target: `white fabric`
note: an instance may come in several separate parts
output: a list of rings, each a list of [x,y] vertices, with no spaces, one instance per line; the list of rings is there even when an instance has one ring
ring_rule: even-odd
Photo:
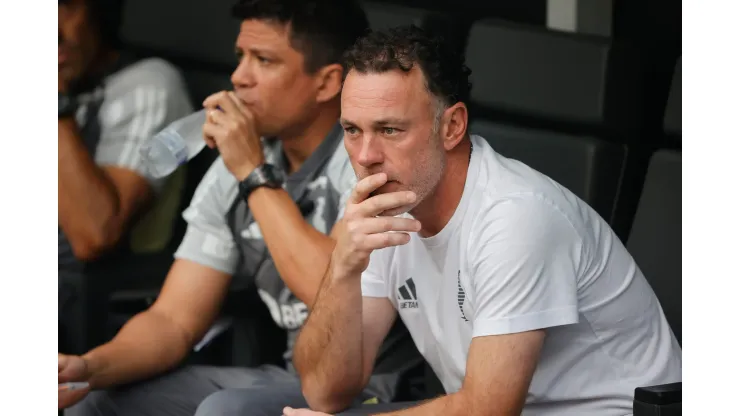
[[[472,338],[542,329],[548,332],[527,398],[524,415],[630,415],[635,387],[681,381],[681,351],[650,286],[610,227],[584,202],[546,176],[517,161],[498,155],[482,137],[473,136],[474,149],[462,199],[450,221],[440,233],[427,239],[414,235],[407,245],[374,252],[362,280],[363,297],[388,297],[397,309],[420,350],[450,394],[459,390],[464,380],[467,355]]]

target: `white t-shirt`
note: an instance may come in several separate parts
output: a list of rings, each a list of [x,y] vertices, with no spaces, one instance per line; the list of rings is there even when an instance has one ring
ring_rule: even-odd
[[[420,351],[440,379],[447,393],[458,392],[463,382],[470,343],[473,337],[507,334],[546,328],[547,333],[541,355],[527,396],[524,415],[631,415],[635,387],[681,381],[681,351],[652,289],[621,242],[600,216],[584,202],[556,182],[522,163],[497,154],[482,137],[472,136],[474,148],[462,199],[449,223],[436,235],[426,239],[414,234],[407,245],[375,251],[362,278],[362,296],[390,298]]]

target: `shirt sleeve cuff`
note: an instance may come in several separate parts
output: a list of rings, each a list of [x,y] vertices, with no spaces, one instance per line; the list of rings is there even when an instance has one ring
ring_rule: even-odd
[[[384,282],[374,277],[363,275],[361,284],[362,296],[365,297],[384,298],[388,297],[387,291]]]
[[[574,304],[570,306],[522,315],[510,317],[491,319],[476,319],[474,323],[473,332],[473,337],[516,333],[558,326],[578,323],[579,319],[577,308]]]
[[[188,260],[227,274],[234,274],[238,260],[238,253],[232,241],[225,241],[214,235],[189,226],[184,238],[174,256],[175,258]]]

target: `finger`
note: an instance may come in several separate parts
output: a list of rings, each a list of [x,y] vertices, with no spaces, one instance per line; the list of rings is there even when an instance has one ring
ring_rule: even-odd
[[[363,216],[372,217],[379,215],[383,212],[410,204],[416,201],[416,194],[410,190],[376,195],[363,201],[355,208],[356,212]]]
[[[403,232],[390,232],[386,233],[380,233],[367,235],[364,240],[361,249],[369,251],[407,244],[410,240],[410,234]]]
[[[227,91],[219,91],[219,92],[212,94],[206,98],[203,102],[203,107],[208,108],[216,108],[218,107],[220,102],[227,93]]]
[[[285,407],[283,410],[283,415],[286,416],[291,416],[295,414],[295,410],[290,407]]]
[[[207,109],[207,122],[221,126],[228,126],[233,122],[233,118],[228,114],[220,110],[216,109]]]
[[[373,192],[387,182],[387,175],[384,173],[377,173],[379,174],[374,174],[360,180],[355,186],[348,200],[349,203],[354,204],[358,204],[367,199],[371,192]]]
[[[224,128],[215,124],[209,122],[205,122],[203,126],[203,136],[207,143],[210,139],[217,147],[219,141],[226,133]]]
[[[236,115],[241,114],[241,112],[234,101],[231,98],[228,91],[225,91],[218,95],[214,99],[217,107],[222,111],[230,115]]]
[[[415,219],[396,217],[373,217],[362,220],[356,228],[356,232],[369,235],[372,234],[390,232],[418,232],[421,228],[421,223]]]
[[[89,388],[84,388],[86,389],[58,392],[58,409],[64,409],[78,402],[83,398],[89,393]]]
[[[252,119],[252,115],[251,113],[240,99],[236,96],[235,92],[231,91],[228,94],[229,97],[234,104],[237,109],[241,113],[246,117],[251,120]]]
[[[236,94],[232,91],[233,92],[229,92],[229,96],[234,104],[241,115],[247,121],[247,125],[256,130],[258,130],[257,121],[253,114],[242,101],[242,100],[238,98]]]

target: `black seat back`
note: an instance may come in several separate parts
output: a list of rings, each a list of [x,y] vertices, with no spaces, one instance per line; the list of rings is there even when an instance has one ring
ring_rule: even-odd
[[[681,238],[682,203],[681,198],[682,173],[680,152],[671,150],[660,150],[652,156],[645,183],[631,231],[626,246],[655,292],[677,339],[681,342],[682,249]]]
[[[594,126],[602,123],[603,107],[603,92],[609,46],[608,40],[602,38],[553,32],[540,28],[508,23],[488,19],[477,22],[472,26],[466,51],[467,64],[472,70],[472,81],[471,102],[489,118],[520,115],[563,123]]]

